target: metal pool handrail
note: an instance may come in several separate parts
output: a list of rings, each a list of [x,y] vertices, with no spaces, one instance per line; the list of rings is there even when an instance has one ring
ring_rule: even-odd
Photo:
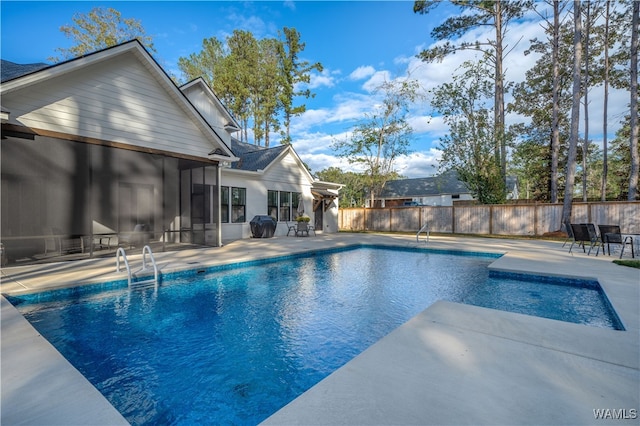
[[[156,263],[151,249],[149,245],[144,245],[142,253],[143,257],[142,261],[143,261],[142,271],[146,270],[146,254],[148,253],[151,260],[154,271],[154,281],[157,286],[158,282],[158,271]]]
[[[131,284],[131,270],[124,250],[121,246],[117,251],[116,256],[116,272],[120,272],[120,256],[121,254],[127,271],[128,277],[128,285],[130,288]]]
[[[416,242],[419,242],[419,237],[420,233],[426,230],[426,239],[425,243],[428,243],[429,241],[429,222],[426,222],[420,229],[416,234]]]

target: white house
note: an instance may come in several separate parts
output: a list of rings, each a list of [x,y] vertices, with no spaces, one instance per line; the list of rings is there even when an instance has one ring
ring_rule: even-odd
[[[291,145],[283,145],[267,148],[239,141],[231,135],[241,128],[203,79],[198,78],[181,87],[182,91],[210,123],[215,128],[225,132],[224,140],[238,159],[237,161],[224,163],[220,169],[221,175],[220,200],[220,218],[223,242],[252,236],[249,221],[257,215],[269,215],[277,219],[276,235],[286,235],[288,230],[287,222],[293,222],[300,213],[309,216],[317,232],[337,232],[338,191],[343,186],[333,183],[316,181],[309,172]],[[209,198],[215,199],[211,186]]]
[[[258,154],[248,151],[230,137],[238,125],[210,89],[200,79],[179,88],[136,39],[123,44],[55,65],[40,64],[18,65],[3,60],[0,93],[2,105],[1,176],[1,244],[10,261],[39,259],[42,254],[75,250],[92,254],[94,249],[103,249],[102,236],[109,248],[135,229],[143,229],[148,241],[184,242],[217,246],[230,239],[248,237],[251,215],[268,213],[269,191],[278,191],[279,220],[285,221],[285,193],[302,193],[313,218],[313,179],[291,147],[285,146],[265,150],[255,147]],[[321,229],[331,232],[338,228],[326,219]],[[255,170],[245,166],[255,157],[260,157]]]

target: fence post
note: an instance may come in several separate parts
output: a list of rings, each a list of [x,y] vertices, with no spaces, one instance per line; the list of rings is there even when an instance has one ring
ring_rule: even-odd
[[[363,231],[366,231],[367,229],[367,209],[368,208],[364,207],[364,216],[363,227]]]
[[[455,205],[452,204],[452,211],[451,209],[452,215],[451,219],[452,229],[452,233],[456,233],[455,220],[456,216],[455,211]]]
[[[494,207],[495,206],[491,205],[489,207],[489,235],[493,235],[493,217]]]

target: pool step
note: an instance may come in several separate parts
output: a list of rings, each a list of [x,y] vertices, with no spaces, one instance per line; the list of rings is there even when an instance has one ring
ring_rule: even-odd
[[[150,280],[134,281],[130,283],[129,288],[132,290],[143,290],[153,288],[157,288],[157,281],[154,279],[148,279]]]

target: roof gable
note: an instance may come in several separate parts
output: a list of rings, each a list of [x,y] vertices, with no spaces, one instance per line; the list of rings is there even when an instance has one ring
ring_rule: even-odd
[[[33,128],[155,149],[223,161],[234,160],[232,152],[219,135],[136,39],[113,47],[17,77],[2,83],[0,90],[3,100],[3,107],[10,112],[11,122]]]
[[[216,112],[220,115],[224,122],[224,128],[233,131],[237,131],[241,130],[240,125],[215,93],[202,77],[199,77],[195,79],[181,86],[180,85],[180,90],[187,94],[187,98],[191,99],[188,94],[192,90],[196,90],[202,93],[208,97],[217,110]]]
[[[249,171],[255,171],[255,172],[267,169],[288,147],[287,145],[280,145],[275,147],[269,148],[262,147],[238,141],[237,139],[232,138],[231,142],[232,151],[239,159],[238,161],[232,164],[231,168],[233,169]]]
[[[294,164],[309,182],[313,182],[313,178],[308,170],[291,145],[280,145],[268,148],[242,142],[232,137],[231,145],[233,153],[240,159],[231,165],[231,170],[239,170],[260,173],[264,173],[282,163],[286,160],[290,164]]]

